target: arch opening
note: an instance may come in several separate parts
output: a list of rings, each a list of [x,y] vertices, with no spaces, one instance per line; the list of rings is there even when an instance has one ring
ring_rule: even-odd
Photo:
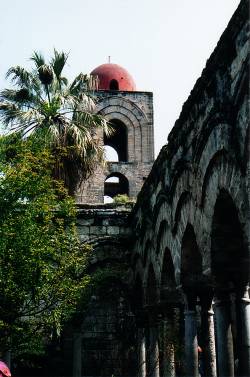
[[[170,250],[167,247],[165,250],[163,262],[162,273],[161,278],[161,282],[162,286],[170,288],[175,288],[176,286],[175,275],[175,271],[173,262]]]
[[[114,199],[109,196],[108,195],[104,195],[104,204],[113,203],[114,200],[112,200]]]
[[[105,160],[105,161],[112,162],[118,162],[119,160],[118,154],[116,150],[113,147],[106,145],[104,146]]]
[[[132,301],[133,299],[134,306],[136,310],[142,310],[144,301],[143,296],[143,288],[141,279],[138,274],[136,277],[134,288],[133,296]]]
[[[212,223],[211,242],[211,268],[216,280],[220,282],[224,282],[236,284],[240,281],[249,279],[249,261],[245,252],[243,233],[236,207],[230,195],[225,190],[221,190],[216,201]]]
[[[195,233],[192,225],[188,224],[184,233],[182,240],[181,268],[181,282],[184,287],[196,287],[200,285],[196,283],[198,283],[202,273],[202,257],[197,245]]]
[[[113,79],[110,81],[109,88],[111,90],[119,90],[119,84],[117,80]]]
[[[106,136],[108,135],[104,135],[104,146],[108,146],[113,148],[116,152],[118,156],[118,161],[121,162],[127,162],[128,160],[128,142],[127,129],[123,122],[117,119],[115,119],[110,121],[110,123],[113,129],[113,131],[112,135]]]
[[[156,279],[154,271],[152,264],[150,264],[148,272],[147,284],[146,297],[146,301],[147,305],[151,305],[149,306],[156,304],[158,300],[157,299],[157,288]]]
[[[175,290],[176,286],[175,271],[171,253],[169,249],[167,248],[166,247],[164,254],[161,276],[161,290],[160,295],[161,293],[161,300],[166,300],[170,298],[171,293]],[[175,293],[174,296],[176,296]]]
[[[126,177],[123,175],[119,173],[111,173],[106,179],[104,183],[104,197],[106,196],[111,198],[113,199],[116,195],[120,194],[124,194],[129,195],[129,183]]]
[[[231,338],[231,347],[230,356],[234,364],[238,359],[238,370],[236,376],[242,376],[249,375],[249,364],[246,363],[244,358],[245,348],[244,332],[245,320],[240,311],[239,299],[245,299],[249,300],[249,255],[245,246],[243,230],[239,218],[237,208],[232,198],[226,190],[221,190],[216,200],[212,222],[211,243],[211,268],[215,283],[215,296],[227,300],[227,308],[230,312],[230,317],[228,318],[229,334]],[[220,334],[220,328],[218,327],[217,341],[224,334]]]
[[[164,236],[165,236],[167,225],[167,224],[166,220],[163,220],[160,225],[159,231],[157,237],[157,242],[156,253],[159,254],[161,246],[162,246],[161,244]]]

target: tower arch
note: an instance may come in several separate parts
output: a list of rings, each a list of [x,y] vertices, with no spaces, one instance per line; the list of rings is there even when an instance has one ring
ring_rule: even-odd
[[[108,175],[104,182],[104,196],[108,196],[112,198],[112,199],[116,196],[120,194],[124,194],[129,195],[129,184],[128,180],[123,174],[119,173],[113,173],[109,175]]]
[[[120,120],[118,119],[114,119],[109,121],[111,125],[113,130],[111,135],[105,135],[104,133],[104,145],[112,147],[117,152],[118,158],[118,162],[127,162],[128,160],[128,140],[127,129],[126,125]]]
[[[105,117],[113,128],[114,132],[109,135],[104,135],[100,132],[98,135],[101,145],[107,149],[113,147],[111,159],[106,151],[106,164],[103,166],[97,166],[96,171],[88,180],[79,186],[76,198],[79,204],[102,203],[104,197],[111,186],[111,183],[103,184],[111,174],[117,173],[116,178],[118,178],[122,188],[117,185],[113,185],[118,193],[124,192],[129,195],[131,199],[135,199],[150,171],[154,160],[153,110],[153,98],[151,92],[146,92],[136,91],[135,83],[131,75],[123,68],[115,64],[105,64],[98,67],[91,72],[91,75],[97,76],[99,81],[99,87],[94,93],[96,105],[95,112]],[[125,186],[125,181],[121,176],[125,176],[128,182]],[[110,200],[114,197],[114,193],[111,193]]]

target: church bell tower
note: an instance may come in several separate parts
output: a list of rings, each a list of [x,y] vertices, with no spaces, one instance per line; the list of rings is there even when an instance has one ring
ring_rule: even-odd
[[[91,75],[98,76],[99,85],[98,89],[95,93],[97,106],[96,112],[102,115],[111,123],[114,131],[110,137],[103,135],[102,140],[106,152],[107,160],[105,167],[99,166],[90,178],[82,184],[77,193],[76,198],[78,204],[95,204],[107,202],[111,202],[116,195],[121,194],[127,194],[131,199],[135,199],[151,169],[154,159],[153,111],[153,96],[152,92],[137,91],[132,76],[122,67],[116,64],[107,63],[99,66],[92,71]]]

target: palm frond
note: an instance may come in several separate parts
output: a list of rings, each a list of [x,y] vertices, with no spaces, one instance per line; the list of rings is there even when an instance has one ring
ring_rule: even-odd
[[[18,118],[19,118],[22,113],[22,110],[20,110],[19,106],[10,102],[6,102],[0,102],[0,117],[4,125],[7,126],[12,123]]]
[[[60,79],[62,83],[66,86],[68,85],[68,79],[65,77],[61,77],[61,79]]]
[[[31,82],[31,79],[32,75],[28,71],[23,68],[19,66],[14,66],[9,69],[6,74],[6,79],[11,78],[11,80],[14,84],[19,86],[28,88]]]
[[[55,177],[63,179],[70,192],[74,193],[77,183],[88,177],[95,168],[97,164],[103,161],[103,148],[100,142],[104,132],[107,136],[112,133],[112,126],[99,114],[95,114],[95,102],[91,95],[91,91],[97,88],[98,81],[96,77],[85,75],[81,72],[69,85],[66,78],[61,75],[68,58],[68,54],[54,50],[54,54],[48,65],[41,53],[35,51],[31,58],[36,68],[29,72],[19,66],[10,68],[7,75],[17,87],[16,89],[5,89],[0,94],[0,118],[9,132],[19,132],[24,138],[33,135],[50,147],[55,156]]]
[[[42,66],[45,65],[45,61],[44,57],[40,52],[36,51],[35,51],[31,57],[30,60],[34,61],[35,64],[37,69],[38,69]]]
[[[59,82],[61,81],[61,74],[66,63],[69,55],[63,52],[58,52],[55,48],[54,51],[54,55],[50,63],[54,71],[54,73],[56,77]]]
[[[89,82],[89,76],[85,74],[81,73],[73,80],[73,81],[69,87],[69,90],[71,94],[78,96],[83,92],[88,90],[89,88],[90,83]]]
[[[0,100],[5,101],[10,101],[16,103],[16,102],[21,104],[28,103],[32,100],[32,95],[27,88],[23,88],[19,90],[10,89],[6,89],[0,92]]]

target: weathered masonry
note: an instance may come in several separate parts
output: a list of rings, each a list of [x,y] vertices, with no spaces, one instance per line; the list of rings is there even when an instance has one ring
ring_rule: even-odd
[[[93,297],[87,313],[74,329],[73,366],[74,376],[89,375],[105,375],[149,377],[199,376],[199,364],[206,377],[250,376],[250,310],[249,287],[250,265],[250,171],[249,90],[249,1],[242,0],[185,104],[179,117],[140,192],[133,210],[104,206],[86,206],[79,209],[79,234],[83,241],[89,241],[93,246],[92,269],[96,266],[125,266],[126,273],[113,283],[110,296]],[[103,142],[118,149],[119,161],[108,165],[107,172],[99,171],[89,190],[95,201],[102,202],[104,194],[125,193],[135,195],[148,171],[153,157],[152,110],[151,95],[140,92],[133,92],[134,88],[129,78],[124,88],[121,76],[112,77],[104,75],[100,92],[100,109],[117,127],[119,137]],[[111,183],[105,186],[105,178],[115,173],[132,179],[127,193],[125,180],[120,179],[118,186]],[[119,145],[124,138],[128,140],[127,149]],[[78,202],[87,198],[83,190]]]
[[[100,166],[92,177],[79,188],[76,198],[78,203],[103,203],[106,198],[112,198],[119,194],[124,194],[129,195],[132,199],[136,197],[151,169],[153,163],[154,157],[153,116],[153,97],[151,92],[144,92],[136,91],[134,81],[128,72],[123,68],[115,64],[110,63],[101,65],[94,70],[91,74],[98,76],[100,82],[99,89],[96,93],[97,105],[97,112],[105,116],[112,126],[114,131],[110,137],[100,135],[101,141],[106,148],[107,154],[112,153],[105,167]]]
[[[167,145],[163,147],[139,195],[133,214],[133,228],[136,234],[136,242],[133,250],[132,263],[134,274],[134,291],[137,295],[136,315],[141,319],[138,329],[138,367],[140,376],[174,376],[179,375],[198,376],[198,358],[202,359],[205,376],[250,376],[250,311],[249,288],[250,264],[250,219],[249,194],[250,176],[249,95],[248,91],[249,79],[249,1],[242,1],[215,49],[183,108],[181,114],[169,136]],[[163,345],[159,343],[159,330],[163,327]],[[185,357],[179,352],[183,344]],[[151,353],[145,352],[148,346]]]
[[[66,352],[65,357],[69,359],[68,364],[68,372],[72,372],[71,364],[73,358],[73,376],[111,376],[112,374],[129,376],[132,370],[136,374],[136,359],[135,354],[131,352],[134,348],[135,343],[134,330],[134,316],[131,310],[129,276],[129,264],[131,252],[131,229],[130,224],[131,206],[117,206],[111,205],[82,205],[79,209],[78,222],[79,236],[82,242],[88,242],[93,249],[89,267],[90,274],[99,271],[108,275],[102,282],[101,289],[93,293],[88,305],[85,309],[84,316],[67,330],[67,340],[63,343]],[[118,271],[119,276],[113,271]]]

